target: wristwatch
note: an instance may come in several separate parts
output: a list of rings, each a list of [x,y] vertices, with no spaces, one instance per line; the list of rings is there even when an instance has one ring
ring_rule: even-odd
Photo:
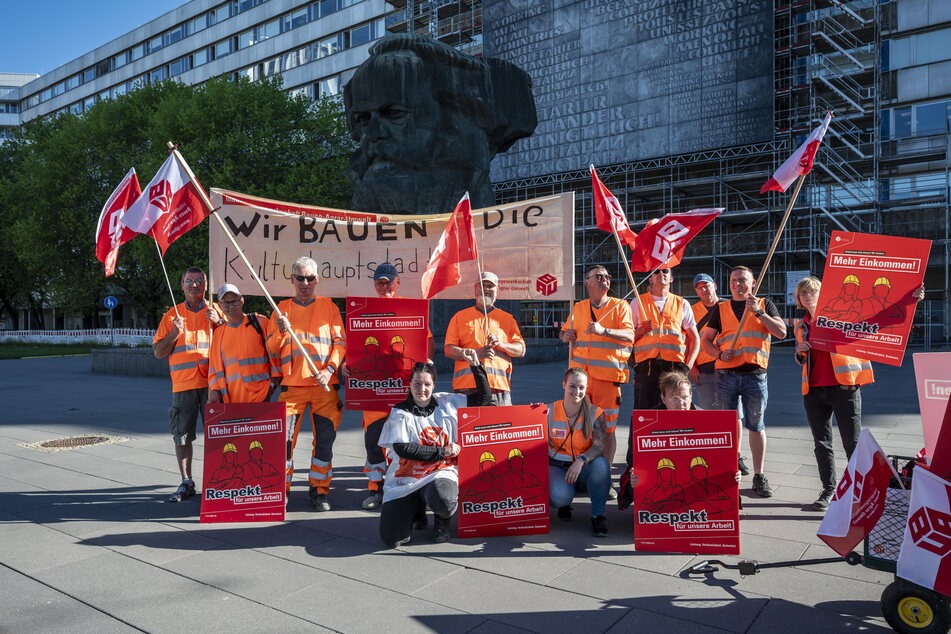
[[[764,315],[766,311],[761,309],[760,311],[754,312],[754,314],[756,317],[760,317]]]
[[[578,456],[578,459],[582,461],[583,463],[587,463],[587,456],[584,454],[582,454]]]

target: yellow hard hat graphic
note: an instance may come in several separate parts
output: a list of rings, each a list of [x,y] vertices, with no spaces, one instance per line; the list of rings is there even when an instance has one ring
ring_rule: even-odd
[[[259,441],[255,440],[249,446],[249,450],[256,449],[263,449],[263,445]]]
[[[375,337],[371,336],[368,336],[365,341],[365,345],[375,345],[379,346],[379,342]]]
[[[853,274],[849,274],[843,279],[843,284],[850,284],[860,285],[860,282],[857,276]]]
[[[691,469],[696,466],[708,467],[708,465],[702,457],[698,456],[692,459],[690,465]]]
[[[394,335],[396,336],[393,336],[390,342],[391,347],[393,344],[400,343],[405,343],[404,339],[400,336],[398,335]]]
[[[496,460],[493,454],[487,451],[486,451],[481,454],[480,459],[480,464],[487,461],[495,462]]]
[[[229,442],[225,445],[223,449],[223,453],[230,452],[237,452],[237,448],[234,444]]]
[[[521,451],[517,448],[514,448],[509,452],[508,457],[510,459],[516,457],[524,458],[524,457]]]
[[[657,470],[665,468],[674,469],[676,468],[674,464],[670,459],[666,458],[662,458],[657,465]]]
[[[891,285],[889,279],[883,276],[878,278],[874,281],[874,286],[884,285],[889,287],[890,289]]]

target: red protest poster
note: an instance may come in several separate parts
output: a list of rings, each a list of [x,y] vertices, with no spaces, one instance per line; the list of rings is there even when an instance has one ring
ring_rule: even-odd
[[[225,403],[207,404],[205,410],[204,463],[200,523],[284,521],[285,516],[285,472],[287,439],[285,428],[285,404],[278,402],[258,403]]]
[[[930,465],[938,455],[937,446],[951,391],[951,352],[934,352],[930,353],[914,353],[913,357],[921,418],[927,460]],[[951,455],[947,455],[943,460],[951,460]],[[944,473],[938,473],[942,478]],[[944,453],[951,453],[945,449]]]
[[[459,482],[458,537],[486,537],[510,535],[545,534],[549,532],[548,491],[547,406],[507,406],[503,407],[461,408],[458,415],[460,454],[458,458]]]
[[[634,491],[634,523],[635,551],[722,554],[739,554],[740,549],[737,471],[736,412],[732,410],[703,411],[636,410],[633,414],[634,469],[637,481]]]
[[[406,398],[413,366],[419,361],[427,361],[428,320],[429,310],[427,299],[348,297],[346,301],[347,365],[349,376],[346,382],[346,408],[353,410],[386,410]]]
[[[810,335],[810,342],[815,348],[897,366],[901,365],[913,319],[916,303],[912,294],[922,284],[931,246],[930,240],[832,231],[816,319]]]

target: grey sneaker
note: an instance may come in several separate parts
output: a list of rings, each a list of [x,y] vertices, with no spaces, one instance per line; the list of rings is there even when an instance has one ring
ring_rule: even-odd
[[[437,517],[434,517],[434,524],[433,541],[437,543],[443,543],[449,540],[450,534],[450,520]]]
[[[328,496],[325,494],[317,494],[311,501],[311,505],[315,511],[322,512],[331,511],[331,506],[328,500]]]
[[[824,489],[812,505],[814,510],[823,511],[828,508],[834,493],[834,489]]]
[[[745,459],[742,455],[738,455],[738,469],[742,476],[749,476],[750,471],[746,463]]]
[[[168,497],[168,502],[175,503],[183,501],[196,494],[195,486],[193,480],[186,480],[181,483],[176,491]]]
[[[773,491],[769,484],[765,474],[755,474],[753,478],[752,489],[759,495],[765,498],[772,497]]]
[[[366,510],[374,510],[380,508],[382,504],[382,493],[378,490],[371,492],[369,496],[364,499],[362,503],[362,508]]]

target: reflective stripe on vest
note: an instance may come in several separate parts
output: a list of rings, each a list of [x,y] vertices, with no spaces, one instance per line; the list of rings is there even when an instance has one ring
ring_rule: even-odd
[[[576,424],[576,429],[572,432],[561,400],[549,406],[548,427],[549,457],[555,460],[567,463],[571,463],[576,458],[590,449],[592,442],[591,438],[584,438],[580,417]],[[595,407],[593,420],[604,414],[600,408]]]
[[[740,334],[734,357],[729,361],[716,360],[716,369],[729,369],[738,367],[748,363],[756,365],[762,368],[767,368],[770,354],[771,341],[770,334],[756,317],[750,314],[743,325],[745,329]],[[716,346],[723,350],[729,350],[739,327],[739,321],[733,311],[729,299],[719,303],[719,309],[721,325],[721,332],[715,339]],[[765,302],[762,298],[757,298],[757,310],[764,310]]]
[[[708,312],[702,302],[703,301],[699,301],[691,306],[691,307],[696,323],[699,324],[702,319],[706,316]],[[715,357],[704,351],[702,345],[700,345],[698,355],[695,362],[695,366],[697,366],[708,363],[715,360]]]
[[[589,299],[575,304],[570,320],[570,327],[576,331],[577,339],[574,343],[570,366],[585,368],[591,378],[618,383],[627,381],[629,376],[627,362],[632,352],[632,346],[606,337],[585,333],[586,326],[591,323],[592,309]],[[615,298],[609,298],[604,307],[594,312],[601,315],[601,325],[610,329],[630,328],[630,306],[625,302]]]
[[[662,312],[658,312],[653,296],[649,293],[640,294],[640,304],[643,314],[639,317],[641,321],[651,321],[653,329],[636,341],[634,349],[635,361],[639,363],[648,359],[658,357],[666,361],[683,363],[686,355],[686,343],[682,328],[685,304],[683,298],[674,294],[669,295]]]
[[[833,370],[836,380],[840,385],[855,386],[867,385],[874,382],[874,373],[870,362],[864,359],[835,353],[830,353]],[[809,369],[808,362],[802,364],[801,381],[801,391],[804,396],[809,393]],[[805,339],[805,332],[806,324],[801,319],[794,327],[796,341],[800,343]]]

